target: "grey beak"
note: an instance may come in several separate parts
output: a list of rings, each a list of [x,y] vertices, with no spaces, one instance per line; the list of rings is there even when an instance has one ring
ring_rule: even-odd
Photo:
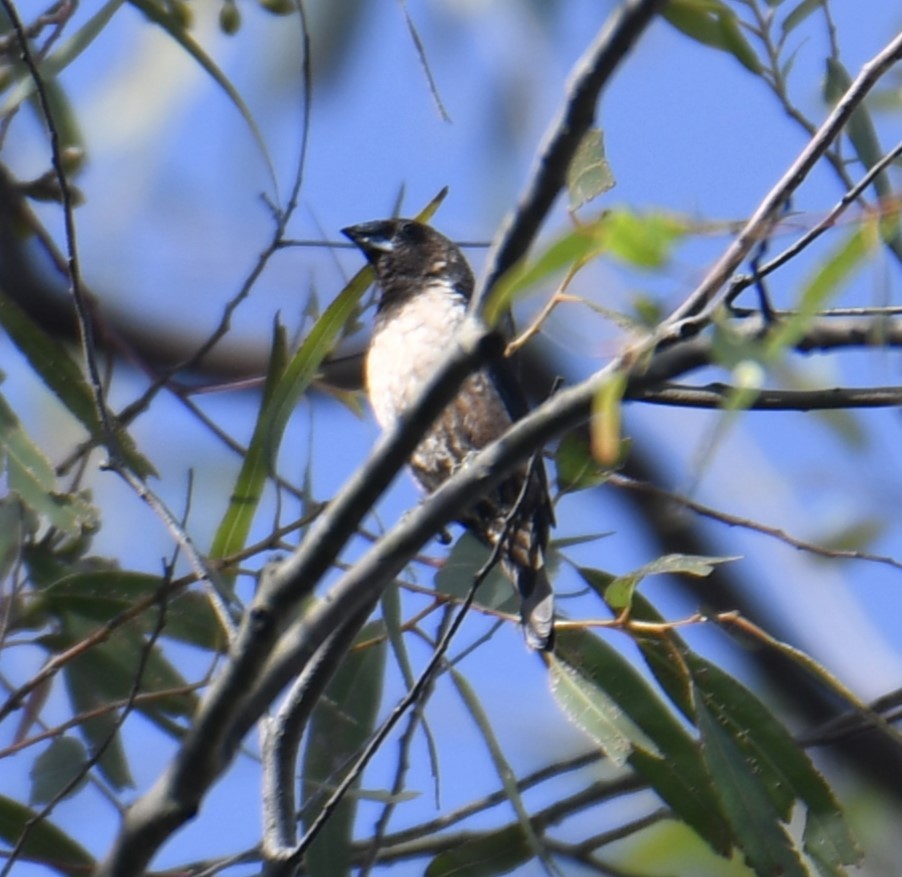
[[[340,231],[367,255],[392,252],[394,249],[392,224],[384,221],[373,221],[347,227]]]

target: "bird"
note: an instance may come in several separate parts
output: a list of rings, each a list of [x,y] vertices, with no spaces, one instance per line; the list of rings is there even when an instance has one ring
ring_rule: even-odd
[[[341,230],[362,252],[374,270],[378,296],[372,336],[365,358],[365,385],[379,427],[386,431],[406,413],[443,359],[451,337],[465,320],[474,288],[474,274],[459,247],[429,225],[412,219],[383,219],[350,226]],[[500,565],[519,593],[521,620],[527,645],[534,650],[551,651],[554,643],[554,598],[544,561],[554,517],[542,457],[522,465],[460,515],[459,522],[491,549],[501,541]],[[476,453],[504,434],[529,408],[511,361],[502,359],[467,376],[456,396],[432,424],[408,461],[415,480],[427,495],[435,491]]]

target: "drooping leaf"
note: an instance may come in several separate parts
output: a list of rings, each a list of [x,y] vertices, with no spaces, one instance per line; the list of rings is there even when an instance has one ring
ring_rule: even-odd
[[[11,847],[18,843],[26,827],[30,826],[28,837],[21,849],[21,856],[42,863],[50,870],[67,877],[82,877],[93,872],[96,861],[86,850],[48,819],[38,819],[36,812],[16,801],[0,795],[0,837]]]
[[[824,5],[824,0],[801,0],[786,16],[783,20],[781,27],[783,40],[796,28],[801,24],[816,10]]]
[[[751,72],[757,74],[761,73],[761,64],[756,54],[742,33],[734,12],[718,0],[672,0],[663,9],[661,14],[667,21],[684,34],[704,45],[721,50],[732,55]]]
[[[795,344],[805,333],[811,320],[825,304],[860,267],[879,239],[872,224],[865,222],[854,229],[833,251],[827,258],[820,261],[813,274],[802,288],[795,314],[783,321],[768,337],[765,343],[767,357],[775,357],[782,351]]]
[[[541,843],[532,826],[517,783],[517,778],[506,757],[496,736],[491,723],[473,689],[462,674],[451,669],[452,680],[463,701],[465,707],[475,722],[484,741],[507,796],[518,818],[518,824],[533,855],[545,862],[547,856]]]
[[[75,417],[99,445],[104,446],[107,438],[98,416],[92,391],[75,362],[64,348],[40,327],[11,299],[0,291],[0,324],[43,382]],[[132,471],[144,478],[156,474],[153,465],[137,451],[129,434],[123,429],[117,429],[115,440],[119,450]]]
[[[97,512],[81,495],[58,492],[56,478],[52,465],[40,449],[25,432],[15,415],[4,399],[0,396],[0,460],[5,458],[9,489],[17,494],[28,507],[47,520],[49,524],[69,536],[78,537],[84,530],[96,528]]]
[[[564,629],[558,632],[556,650],[550,661],[553,690],[567,713],[610,755],[626,761],[648,781],[660,797],[718,854],[727,855],[731,847],[731,834],[715,798],[696,743],[645,680],[628,661],[600,638],[587,631]]]
[[[278,189],[276,173],[263,136],[249,108],[230,80],[188,32],[184,22],[169,4],[162,6],[149,0],[130,0],[131,5],[138,9],[152,22],[158,25],[193,58],[227,97],[243,118],[250,132],[271,179],[274,192]]]
[[[121,627],[115,636],[85,651],[64,666],[63,677],[75,713],[95,713],[79,724],[78,729],[92,754],[104,749],[98,765],[110,783],[120,789],[134,784],[121,740],[118,721],[123,704],[132,694],[138,669],[144,661],[144,672],[140,680],[139,693],[159,693],[156,697],[137,700],[132,707],[168,734],[178,736],[181,728],[172,721],[193,715],[196,702],[193,694],[184,692],[187,682],[166,658],[157,645],[149,648],[141,625],[135,624]],[[54,649],[68,648],[81,641],[96,628],[96,623],[70,612],[62,618],[62,632],[42,638],[42,642]]]
[[[763,836],[771,837],[776,855],[786,835],[780,823],[789,819],[794,803],[805,807],[804,849],[812,859],[826,863],[841,875],[843,865],[857,864],[861,856],[831,790],[805,752],[772,713],[751,691],[711,662],[693,653],[672,628],[666,635],[637,638],[643,655],[661,685],[690,721],[697,724],[707,744],[706,761],[739,843],[756,861],[767,862],[766,851],[759,850],[752,823],[764,820]],[[631,616],[655,624],[662,620],[647,601],[637,594]],[[734,783],[744,787],[746,772],[754,775],[754,786],[746,803],[732,795]],[[799,857],[793,847],[791,853],[782,853],[793,861]],[[743,817],[742,807],[752,807],[754,811]],[[699,719],[699,705],[706,711],[703,719]],[[713,772],[721,767],[726,772],[719,777]],[[740,827],[735,824],[736,819],[746,819]]]
[[[846,129],[846,133],[859,159],[865,168],[870,169],[881,160],[883,153],[875,127],[866,103],[859,103],[849,119]],[[852,84],[852,78],[840,60],[831,56],[826,58],[826,70],[824,94],[826,100],[831,106],[837,102]],[[886,172],[881,172],[873,181],[874,189],[881,198],[892,196],[892,186]]]
[[[30,804],[44,804],[53,800],[74,780],[80,775],[80,781],[68,792],[69,796],[76,794],[88,779],[85,770],[87,755],[84,745],[74,736],[63,736],[53,740],[50,744],[34,761],[30,773],[31,783]]]
[[[66,39],[61,41],[57,48],[39,64],[39,71],[44,82],[51,81],[86,49],[105,28],[115,13],[123,4],[125,0],[109,0],[81,27]],[[16,74],[17,85],[10,87],[0,109],[0,117],[6,117],[25,100],[35,93],[35,85],[33,77],[25,66],[21,65]],[[11,83],[0,82],[0,90],[5,90]]]
[[[36,528],[36,518],[13,494],[0,498],[0,581],[5,580],[20,556],[21,549],[25,541],[26,533],[34,532]]]
[[[720,726],[703,702],[696,702],[696,714],[702,738],[702,752],[717,793],[745,855],[746,861],[759,877],[809,877],[784,827],[780,816],[755,773],[754,766],[748,764],[735,742],[735,738]]]
[[[734,738],[734,745],[754,773],[760,786],[770,797],[773,809],[784,821],[788,821],[793,803],[798,802],[806,807],[805,845],[816,850],[821,857],[836,867],[858,863],[860,854],[831,789],[805,752],[773,714],[754,694],[714,664],[693,654],[686,654],[686,660],[692,674],[695,706],[704,701],[707,712],[723,730]]]

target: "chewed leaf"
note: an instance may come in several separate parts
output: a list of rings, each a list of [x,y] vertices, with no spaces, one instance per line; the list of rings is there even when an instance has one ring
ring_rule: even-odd
[[[616,183],[611,169],[605,155],[603,131],[594,128],[589,130],[583,138],[572,159],[567,172],[567,185],[570,209],[575,210],[614,187]]]

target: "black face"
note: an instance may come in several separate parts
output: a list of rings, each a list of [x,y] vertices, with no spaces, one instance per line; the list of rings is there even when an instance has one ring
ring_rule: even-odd
[[[373,267],[384,295],[391,298],[406,297],[415,293],[424,284],[433,281],[447,281],[459,294],[469,297],[473,288],[473,275],[460,250],[447,238],[425,224],[409,219],[392,219],[369,222],[345,228],[341,231],[359,247]]]

